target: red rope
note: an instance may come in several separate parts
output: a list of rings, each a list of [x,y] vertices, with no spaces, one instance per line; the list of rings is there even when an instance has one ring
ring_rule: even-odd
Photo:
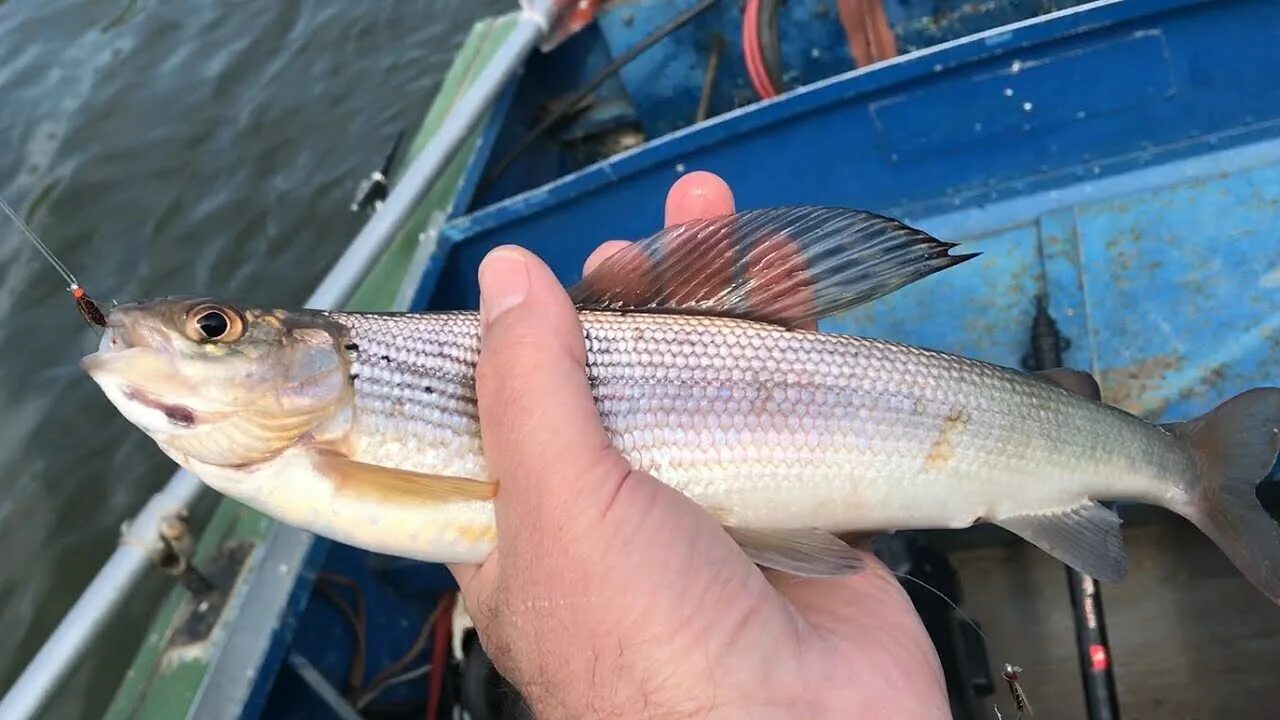
[[[773,87],[764,66],[761,49],[759,43],[759,17],[760,11],[759,0],[747,0],[744,12],[742,31],[742,43],[748,76],[759,97],[763,99],[771,98],[777,95],[777,91]]]

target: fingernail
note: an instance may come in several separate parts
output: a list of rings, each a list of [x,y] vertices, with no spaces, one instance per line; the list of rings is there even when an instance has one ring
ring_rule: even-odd
[[[500,247],[490,252],[481,263],[478,272],[478,279],[481,295],[480,313],[482,325],[487,325],[509,310],[522,302],[527,295],[529,284],[529,275],[525,258],[513,248]]]

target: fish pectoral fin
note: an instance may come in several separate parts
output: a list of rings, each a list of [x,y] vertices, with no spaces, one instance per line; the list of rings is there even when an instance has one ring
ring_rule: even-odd
[[[1102,397],[1100,386],[1093,376],[1086,372],[1065,368],[1057,368],[1052,370],[1036,371],[1034,375],[1068,391],[1092,400],[1101,401]]]
[[[725,529],[733,540],[737,542],[751,560],[759,565],[800,576],[821,577],[848,575],[860,571],[865,564],[860,552],[829,532],[813,528],[773,529],[749,528],[725,525]]]
[[[1118,582],[1126,576],[1126,556],[1120,529],[1121,519],[1116,513],[1093,501],[1087,501],[1080,505],[1046,513],[1021,515],[1001,519],[996,523],[1014,533],[1081,573],[1105,582]]]
[[[339,493],[343,494],[404,501],[446,502],[464,500],[490,500],[496,495],[497,484],[479,480],[414,472],[359,462],[339,453],[318,452],[314,461],[316,470],[331,480]]]

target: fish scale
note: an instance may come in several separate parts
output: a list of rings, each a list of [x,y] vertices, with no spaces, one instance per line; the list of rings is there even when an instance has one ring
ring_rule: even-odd
[[[357,448],[354,457],[365,462],[419,472],[430,472],[462,477],[485,478],[485,467],[479,444],[479,427],[474,388],[474,369],[479,350],[478,317],[475,313],[439,313],[428,317],[327,313],[328,317],[347,328],[349,353],[355,394],[355,414],[351,437]]]
[[[966,526],[980,517],[1012,515],[1051,503],[1068,506],[1084,487],[1144,499],[1169,492],[1168,480],[1191,473],[1191,458],[1173,438],[1126,414],[1080,398],[1040,379],[974,361],[881,340],[789,330],[768,324],[730,318],[582,311],[589,381],[601,419],[615,448],[630,462],[736,523],[783,528],[801,521],[815,527],[850,530],[922,525]],[[402,469],[484,479],[487,475],[480,442],[473,374],[479,351],[478,316],[472,311],[411,316],[327,313],[349,331],[356,400],[354,432],[360,461]],[[901,490],[913,487],[952,501],[932,504]]]

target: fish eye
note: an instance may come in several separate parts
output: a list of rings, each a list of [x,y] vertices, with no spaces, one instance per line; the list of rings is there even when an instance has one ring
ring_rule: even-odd
[[[239,314],[232,310],[215,304],[204,304],[194,308],[186,315],[186,335],[193,341],[202,343],[217,342],[232,342],[239,338],[243,331],[243,323]]]
[[[230,323],[226,315],[217,310],[208,310],[195,319],[196,326],[203,335],[209,339],[215,340],[225,335],[230,327]]]

